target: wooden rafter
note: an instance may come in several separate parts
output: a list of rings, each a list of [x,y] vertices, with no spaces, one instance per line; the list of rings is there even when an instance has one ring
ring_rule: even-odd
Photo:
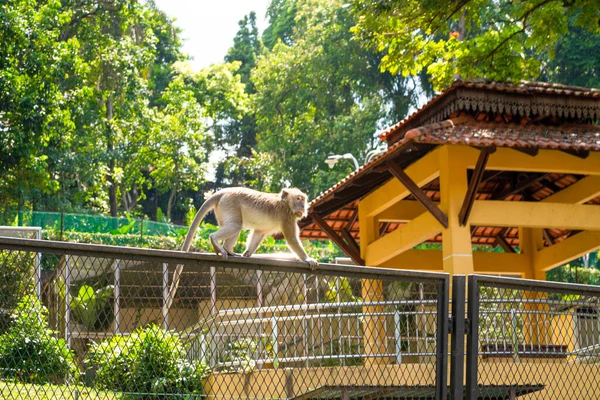
[[[480,184],[490,155],[496,150],[494,146],[493,147],[481,149],[476,165],[468,185],[468,189],[459,214],[459,222],[461,226],[466,225],[473,203],[477,194],[477,190]]]
[[[542,233],[545,240],[548,244],[548,246],[550,246],[554,244],[554,240],[552,236],[549,231],[550,230],[545,229],[542,229]]]
[[[422,205],[446,228],[448,227],[448,219],[447,215],[434,204],[434,203],[425,193],[396,163],[389,161],[387,164],[388,169],[393,176],[400,181],[415,198]]]
[[[536,147],[512,147],[512,149],[523,153],[533,157],[539,154],[539,149]]]
[[[536,183],[547,178],[551,174],[547,173],[543,173],[541,174],[536,174],[499,193],[493,194],[490,200],[502,200],[508,196],[518,194],[531,186]]]
[[[364,260],[360,256],[360,255],[353,246],[347,244],[327,222],[318,214],[313,213],[309,215],[313,220],[328,236],[335,243],[358,265],[365,265]]]
[[[590,151],[588,150],[584,150],[566,149],[562,149],[560,150],[568,154],[584,159],[588,158],[590,154]]]
[[[496,243],[502,247],[505,252],[510,253],[516,253],[516,252],[512,246],[507,241],[504,236],[508,230],[510,228],[503,228],[495,237]]]
[[[360,249],[357,243],[352,236],[350,232],[344,229],[343,228],[340,232],[340,233],[342,237],[350,247],[354,248],[353,249],[356,254],[360,254]]]
[[[389,222],[383,222],[379,230],[379,236],[383,236],[386,232],[389,226]]]
[[[345,228],[346,231],[350,232],[354,224],[358,218],[358,207],[356,207],[348,221],[348,222]]]

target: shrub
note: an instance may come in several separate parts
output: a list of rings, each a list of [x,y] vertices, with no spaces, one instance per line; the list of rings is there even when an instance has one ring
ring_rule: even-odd
[[[204,364],[188,362],[185,358],[185,351],[177,334],[166,331],[154,324],[144,329],[140,328],[130,335],[115,335],[110,340],[93,345],[86,361],[96,370],[95,383],[98,388],[129,393],[141,393],[134,399],[150,399],[169,398],[165,395],[180,394],[201,394],[202,390],[201,380],[207,370]]]
[[[0,373],[3,378],[8,378],[27,383],[41,384],[46,383],[63,383],[70,378],[78,378],[78,369],[74,361],[74,355],[67,347],[65,341],[56,337],[56,333],[48,328],[46,308],[34,296],[25,296],[18,305],[6,332],[0,336]]]
[[[0,309],[9,310],[14,309],[22,298],[27,294],[32,294],[34,286],[34,253],[15,251],[0,251]]]

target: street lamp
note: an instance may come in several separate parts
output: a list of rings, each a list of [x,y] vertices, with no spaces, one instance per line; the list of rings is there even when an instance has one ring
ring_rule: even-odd
[[[328,164],[329,168],[333,168],[337,163],[340,159],[349,159],[353,161],[355,166],[355,169],[358,169],[360,166],[357,160],[352,154],[348,153],[342,155],[338,155],[330,154],[324,162]]]

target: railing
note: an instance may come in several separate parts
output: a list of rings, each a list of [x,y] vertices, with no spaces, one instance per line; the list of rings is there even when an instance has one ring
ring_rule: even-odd
[[[364,365],[364,359],[377,358],[385,362],[400,364],[408,359],[424,361],[426,357],[436,357],[436,339],[435,334],[436,302],[429,300],[406,300],[402,301],[360,302],[341,302],[257,308],[222,310],[208,320],[200,323],[186,334],[191,343],[197,340],[219,343],[218,347],[211,348],[196,346],[196,351],[189,356],[193,359],[201,358],[216,370],[227,370],[245,366],[245,360],[251,359],[258,367],[269,364],[281,367],[324,365],[328,360],[330,365]],[[364,318],[381,318],[383,334],[383,345],[375,352],[366,352],[364,346],[365,336],[363,322]],[[243,360],[227,360],[232,345],[245,345]],[[366,312],[362,310],[383,307],[394,311],[378,312]],[[430,307],[430,310],[419,310],[420,307]]]
[[[575,398],[580,399],[598,399],[600,364],[600,287],[477,275],[470,275],[469,279],[467,353],[466,383],[466,396],[470,399],[480,398],[481,394],[505,383],[510,376],[513,393],[528,394],[528,398],[547,399]]]
[[[12,315],[0,334],[0,342],[11,344],[0,348],[0,367],[0,392],[10,398],[23,398],[19,391],[26,384],[28,394],[49,390],[43,384],[52,384],[51,390],[58,399],[75,390],[92,398],[105,390],[110,398],[124,395],[185,396],[208,396],[214,398],[252,397],[257,399],[296,397],[325,384],[393,387],[438,388],[437,398],[445,398],[447,369],[448,311],[448,275],[442,274],[323,264],[314,272],[303,262],[253,258],[231,257],[226,260],[214,255],[169,251],[8,238],[0,238],[0,269],[7,272],[17,264],[32,267],[33,254],[40,258],[46,272],[39,305],[28,286],[16,289],[22,302],[11,310]],[[165,307],[170,295],[169,288],[176,265],[184,265],[179,287],[170,308]],[[42,361],[40,344],[55,349],[54,358]],[[325,373],[324,369],[340,367],[335,374]],[[6,286],[0,273],[0,289]],[[22,279],[30,277],[26,268]]]

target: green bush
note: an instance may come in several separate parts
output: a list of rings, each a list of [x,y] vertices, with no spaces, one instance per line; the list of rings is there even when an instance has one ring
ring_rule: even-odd
[[[188,362],[185,358],[185,350],[177,334],[165,330],[153,324],[144,329],[140,328],[130,335],[114,335],[110,340],[93,345],[86,361],[92,368],[96,369],[95,384],[98,388],[121,392],[125,394],[140,393],[134,399],[153,399],[166,398],[173,394],[196,394],[200,397],[202,390],[201,380],[207,370],[204,364]]]
[[[16,380],[21,382],[38,384],[49,383],[65,383],[69,378],[78,378],[78,369],[74,361],[74,355],[68,349],[64,340],[56,338],[56,333],[48,328],[47,310],[34,296],[25,296],[18,305],[13,315],[10,325],[5,333],[0,336],[0,375],[4,378]]]
[[[0,251],[0,309],[5,310],[11,310],[15,308],[19,302],[25,295],[33,293],[34,283],[34,253],[18,251]]]

